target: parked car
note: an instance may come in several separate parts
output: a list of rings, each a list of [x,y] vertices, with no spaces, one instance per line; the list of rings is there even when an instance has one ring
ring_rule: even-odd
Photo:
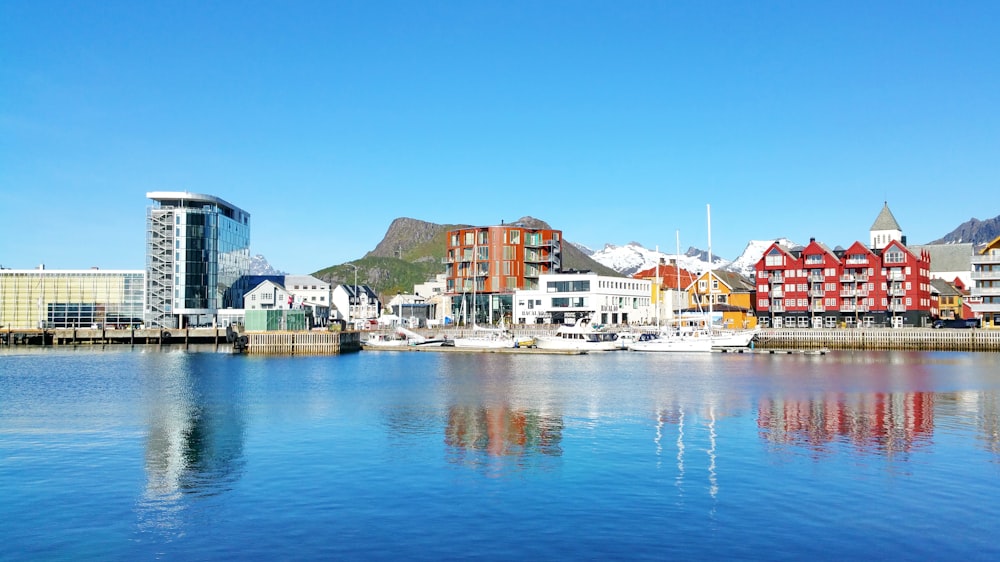
[[[943,320],[940,319],[933,322],[931,327],[936,329],[941,328],[956,328],[960,329],[965,328],[980,328],[980,319],[965,319]]]

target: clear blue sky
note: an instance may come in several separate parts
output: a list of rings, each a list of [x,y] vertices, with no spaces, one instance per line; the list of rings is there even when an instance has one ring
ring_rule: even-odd
[[[864,240],[885,199],[912,243],[928,243],[968,219],[1000,216],[1000,2],[765,2],[407,1],[181,2],[0,0],[0,265],[16,268],[143,268],[146,191],[186,191],[217,195],[252,213],[252,249],[286,272],[305,273],[361,257],[380,241],[393,218],[405,216],[438,223],[494,224],[531,214],[562,230],[566,239],[597,248],[607,242],[673,249],[677,229],[683,246],[707,247],[705,204],[711,204],[713,253],[732,260],[751,239],[814,237],[833,246]]]

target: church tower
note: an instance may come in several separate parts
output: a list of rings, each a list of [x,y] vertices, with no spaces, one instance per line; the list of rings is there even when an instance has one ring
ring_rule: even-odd
[[[882,249],[893,240],[899,241],[905,245],[906,241],[901,229],[898,223],[889,208],[886,201],[884,206],[870,229],[870,248],[874,250],[878,250]]]

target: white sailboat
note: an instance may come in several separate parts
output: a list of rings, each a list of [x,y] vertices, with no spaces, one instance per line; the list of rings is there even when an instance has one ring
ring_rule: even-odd
[[[687,329],[683,326],[679,307],[675,314],[674,325],[667,331],[661,330],[657,337],[648,339],[644,338],[629,344],[627,348],[631,351],[658,352],[709,352],[713,349],[709,331],[698,328]],[[680,287],[680,278],[679,267],[675,266],[677,273],[677,286]],[[677,237],[677,255],[679,255],[679,231]]]

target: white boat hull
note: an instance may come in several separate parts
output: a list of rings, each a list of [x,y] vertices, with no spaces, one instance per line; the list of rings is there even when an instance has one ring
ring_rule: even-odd
[[[711,337],[713,343],[713,347],[748,347],[758,332],[753,330],[746,330],[744,331],[722,332],[713,334]]]
[[[454,338],[454,347],[459,348],[499,349],[504,348],[511,348],[515,347],[515,341],[512,339],[499,339],[477,338]]]
[[[654,352],[711,352],[713,347],[713,340],[708,337],[676,337],[662,338],[663,337],[644,341],[638,341],[631,344],[628,348],[631,351]]]

